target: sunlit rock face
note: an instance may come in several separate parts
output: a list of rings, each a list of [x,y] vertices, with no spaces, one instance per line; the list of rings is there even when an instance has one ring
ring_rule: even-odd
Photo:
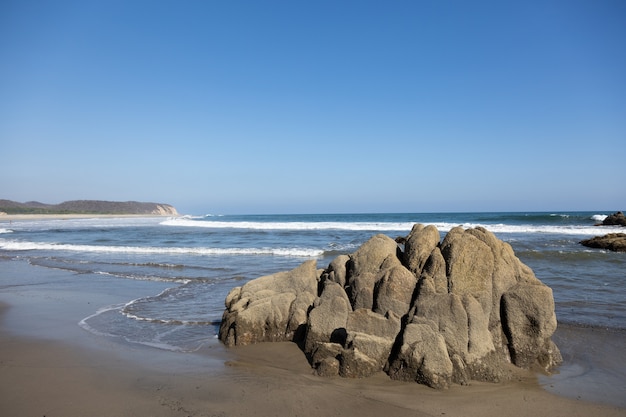
[[[315,261],[306,262],[294,270],[259,278],[232,290],[227,297],[219,337],[227,346],[276,341],[297,342],[318,374],[326,376],[365,377],[384,370],[392,379],[415,381],[436,388],[444,388],[453,383],[465,384],[472,380],[497,382],[507,378],[512,365],[521,368],[540,367],[547,372],[561,362],[561,354],[551,339],[557,325],[552,290],[536,278],[533,272],[516,257],[511,247],[483,228],[465,229],[458,227],[451,230],[442,241],[436,227],[416,224],[408,236],[394,240],[384,235],[375,235],[352,254],[338,256],[325,270],[315,270]]]

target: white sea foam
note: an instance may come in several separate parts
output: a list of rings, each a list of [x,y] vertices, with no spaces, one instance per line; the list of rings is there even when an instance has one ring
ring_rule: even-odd
[[[123,274],[119,273],[115,273],[103,271],[94,271],[93,273],[97,275],[111,276],[116,277],[134,280],[141,281],[166,282],[173,282],[183,284],[183,285],[188,283],[192,280],[187,279],[173,278],[159,277],[152,275]]]
[[[167,319],[144,317],[140,316],[130,313],[126,311],[122,310],[122,314],[126,317],[130,319],[143,322],[172,325],[203,325],[201,326],[212,325],[216,323],[213,321],[205,321],[207,320],[199,321],[176,319]]]
[[[13,230],[10,229],[0,228],[0,234],[4,234],[13,233]]]
[[[386,232],[396,231],[408,233],[415,223],[411,222],[288,222],[257,222],[235,221],[231,222],[215,221],[196,221],[177,218],[161,222],[161,225],[169,226],[226,229],[271,230],[300,231],[323,230],[375,231]],[[457,226],[468,228],[482,227],[496,234],[531,234],[535,233],[546,234],[558,234],[587,236],[610,233],[618,233],[623,232],[623,228],[617,227],[603,227],[575,225],[523,225],[467,223],[460,224],[440,222],[441,223],[423,223],[435,225],[440,232],[447,232]]]
[[[194,352],[201,348],[204,343],[202,343],[192,348],[185,348],[160,341],[160,336],[152,340],[139,340],[127,335],[111,333],[99,330],[89,324],[89,321],[103,314],[113,311],[120,311],[125,306],[122,304],[118,304],[105,307],[98,310],[93,314],[79,321],[78,325],[85,330],[97,336],[106,337],[121,338],[127,342],[156,348],[164,350],[182,352]],[[171,331],[177,330],[175,325]]]
[[[486,224],[466,224],[461,225],[466,228],[482,227],[496,234],[544,234],[594,236],[609,233],[623,233],[624,229],[620,227],[574,226],[533,225],[526,225]]]
[[[46,250],[53,251],[88,252],[97,253],[145,254],[169,254],[192,255],[257,255],[274,256],[297,257],[316,257],[323,254],[322,250],[310,248],[222,248],[196,247],[153,247],[117,246],[78,245],[8,240],[0,239],[0,249],[11,251]]]
[[[604,221],[608,216],[603,214],[598,214],[591,216],[591,219],[595,221],[600,222]]]
[[[218,221],[196,221],[184,218],[175,218],[161,222],[161,225],[170,226],[227,229],[272,230],[340,230],[389,231],[410,230],[414,224],[413,222],[389,223],[391,222],[262,222],[242,221],[238,222]]]
[[[83,328],[84,330],[88,331],[93,334],[101,336],[107,336],[114,337],[115,335],[97,330],[88,324],[88,321],[95,317],[99,316],[107,312],[114,310],[119,310],[124,307],[125,304],[118,304],[114,305],[110,305],[99,309],[94,313],[84,318],[78,322],[79,327]]]

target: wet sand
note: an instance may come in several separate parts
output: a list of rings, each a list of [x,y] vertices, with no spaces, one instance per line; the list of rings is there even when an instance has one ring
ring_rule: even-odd
[[[500,384],[474,383],[470,386],[455,386],[447,390],[439,391],[415,384],[392,381],[383,373],[367,379],[320,378],[313,375],[300,350],[292,343],[265,344],[229,350],[217,347],[191,354],[160,351],[153,349],[100,341],[89,335],[91,347],[53,340],[38,340],[1,330],[0,335],[0,416],[82,416],[275,416],[279,415],[306,416],[483,416],[626,416],[626,409],[557,396],[542,389],[533,375],[528,374],[512,382]]]
[[[565,367],[562,381],[523,372],[513,381],[499,384],[479,383],[437,391],[417,384],[393,381],[382,373],[367,379],[322,378],[313,375],[301,351],[292,343],[263,344],[241,348],[227,349],[215,340],[196,353],[183,353],[160,350],[94,335],[80,328],[77,323],[100,306],[131,299],[144,292],[146,283],[131,283],[114,291],[108,285],[105,292],[92,283],[88,291],[76,285],[75,278],[63,271],[32,267],[21,262],[0,260],[0,416],[92,417],[103,416],[378,416],[550,416],[626,416],[626,407],[589,402],[585,385],[593,384],[598,380],[589,372],[578,372],[581,361],[581,352],[603,362],[619,364],[624,362],[624,336],[603,333],[601,339],[581,328],[559,333],[561,348],[571,365]],[[615,378],[616,384],[625,384],[621,373]],[[545,389],[541,385],[553,388],[560,396]]]

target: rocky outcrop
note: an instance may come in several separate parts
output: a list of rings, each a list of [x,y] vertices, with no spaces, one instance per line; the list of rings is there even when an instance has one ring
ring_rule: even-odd
[[[150,214],[161,216],[178,216],[179,214],[176,209],[172,206],[167,204],[155,204],[155,208],[151,210]]]
[[[219,337],[228,346],[268,341],[293,341],[299,344],[317,373],[326,376],[365,377],[384,370],[393,379],[414,381],[436,388],[444,388],[453,383],[466,384],[471,380],[498,381],[507,378],[511,364],[521,368],[539,367],[547,372],[562,361],[559,351],[550,338],[557,326],[551,289],[539,281],[531,270],[515,256],[511,247],[483,228],[467,229],[453,228],[441,242],[439,231],[433,226],[415,225],[407,237],[399,240],[404,247],[385,235],[375,235],[352,254],[338,256],[325,270],[317,271],[312,260],[291,271],[263,277],[236,288],[228,294]]]
[[[220,338],[227,346],[244,345],[261,342],[294,341],[302,339],[304,335],[303,330],[307,323],[307,314],[310,307],[317,298],[318,276],[315,265],[315,261],[311,260],[293,270],[259,278],[249,282],[242,287],[237,287],[230,292],[226,299],[226,308],[220,328]]]
[[[586,240],[580,241],[580,244],[587,247],[607,250],[619,252],[626,252],[626,233],[612,233],[602,236],[597,236]]]
[[[626,226],[626,216],[620,211],[617,212],[612,214],[608,216],[603,220],[602,225],[611,225]]]

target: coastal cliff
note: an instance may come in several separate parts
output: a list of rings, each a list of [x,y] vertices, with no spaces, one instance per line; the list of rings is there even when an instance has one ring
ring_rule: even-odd
[[[176,208],[169,204],[145,202],[128,201],[124,202],[93,200],[78,200],[68,201],[58,204],[48,204],[37,202],[31,202],[21,203],[8,200],[0,200],[0,212],[7,214],[100,214],[123,215],[149,215],[172,216],[179,216]]]

